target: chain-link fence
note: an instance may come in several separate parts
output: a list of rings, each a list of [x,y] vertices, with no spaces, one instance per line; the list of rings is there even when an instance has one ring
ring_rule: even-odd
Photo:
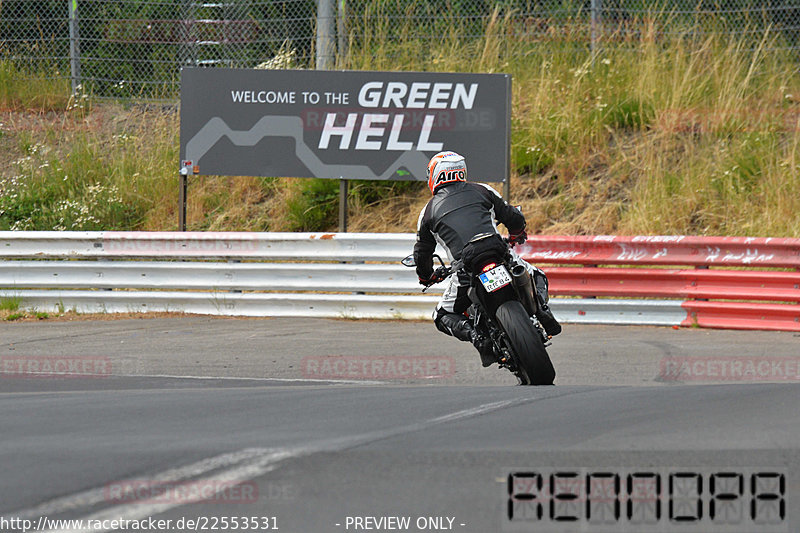
[[[378,40],[390,51],[419,47],[457,32],[458,38],[468,41],[481,38],[492,21],[505,26],[495,33],[502,39],[538,41],[545,46],[549,37],[570,35],[569,44],[581,53],[607,45],[622,46],[633,41],[647,26],[662,35],[690,31],[695,35],[718,33],[757,42],[768,28],[772,33],[774,46],[800,49],[800,0],[581,0],[234,0],[0,0],[0,60],[33,77],[70,78],[74,91],[79,84],[100,96],[175,97],[181,65],[277,68],[358,68],[349,58],[355,51],[368,55]]]

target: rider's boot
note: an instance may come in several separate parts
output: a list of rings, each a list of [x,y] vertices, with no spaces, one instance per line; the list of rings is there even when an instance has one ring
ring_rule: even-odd
[[[479,352],[481,359],[482,366],[487,367],[497,362],[492,341],[491,339],[481,334],[473,327],[470,340],[475,347]]]
[[[441,312],[435,322],[438,329],[459,339],[459,340],[471,342],[479,352],[481,359],[482,366],[486,368],[497,361],[492,344],[491,339],[480,334],[474,327],[470,320],[462,315],[454,313],[447,313]]]
[[[547,304],[540,305],[539,311],[536,314],[537,317],[545,329],[545,330],[549,336],[553,336],[557,335],[562,331],[562,327],[555,317]]]
[[[533,279],[538,301],[538,310],[535,315],[539,320],[549,336],[554,336],[559,334],[563,329],[553,314],[549,307],[548,281],[544,272],[537,268],[535,268]]]

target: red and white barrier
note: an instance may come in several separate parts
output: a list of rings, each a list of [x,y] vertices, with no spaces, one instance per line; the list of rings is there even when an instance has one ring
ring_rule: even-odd
[[[659,236],[530,236],[526,244],[517,248],[518,253],[533,263],[567,264],[646,265],[730,266],[770,267],[783,268],[800,268],[800,239],[784,238]]]
[[[518,249],[525,259],[533,263],[576,264],[583,267],[544,267],[549,278],[551,294],[588,297],[619,297],[684,299],[681,305],[687,315],[678,325],[716,328],[800,331],[800,239],[779,238],[657,236],[534,236]],[[642,268],[649,266],[695,266],[695,269]],[[790,272],[774,269],[796,269]]]
[[[690,269],[656,269],[612,267],[604,268],[544,267],[550,282],[550,293],[555,295],[584,296],[714,299],[777,301],[787,302],[800,302],[800,275],[796,272]]]
[[[757,330],[790,331],[800,332],[800,305],[786,305],[743,302],[690,301],[686,301],[681,305],[687,312],[687,316],[681,325],[711,328]]]

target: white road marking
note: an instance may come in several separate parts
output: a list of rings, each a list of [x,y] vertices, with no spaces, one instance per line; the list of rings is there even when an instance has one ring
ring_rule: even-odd
[[[321,440],[306,446],[280,449],[258,448],[245,449],[208,458],[186,466],[170,469],[147,478],[151,482],[172,483],[196,480],[200,476],[211,473],[220,490],[226,486],[255,479],[273,470],[284,460],[321,452],[334,452],[451,422],[481,415],[517,404],[528,403],[536,398],[528,398],[493,402],[395,428],[370,432],[352,436]],[[31,508],[6,514],[26,519],[57,514],[102,504],[107,501],[104,487],[100,487],[52,500]],[[124,520],[140,520],[185,504],[187,502],[136,502],[114,505],[83,517],[83,521]],[[84,530],[58,530],[58,533],[76,533],[88,531]],[[96,533],[110,531],[109,529],[93,529]]]
[[[112,376],[119,377],[138,377],[161,378],[208,380],[230,380],[253,381],[297,382],[325,383],[342,384],[375,385],[387,384],[389,382],[374,380],[358,380],[336,379],[302,378],[286,378],[262,377],[215,376],[167,375],[158,374],[154,375],[123,374],[112,374]]]
[[[225,488],[235,484],[244,482],[266,474],[275,468],[279,462],[298,454],[298,451],[274,450],[265,449],[260,450],[248,450],[255,453],[253,457],[241,461],[241,464],[213,474],[214,485],[220,489],[214,491],[214,495]],[[122,520],[141,520],[192,502],[174,501],[160,502],[136,502],[112,506],[84,517],[83,522]],[[45,533],[85,533],[86,529],[70,530],[49,531]],[[90,531],[99,532],[113,531],[112,529],[98,528]],[[211,458],[212,462],[222,456]],[[243,450],[235,453],[249,452]]]
[[[331,384],[364,385],[382,385],[390,383],[386,381],[367,380],[328,379],[310,378],[288,378],[221,376],[166,375],[162,374],[152,375],[148,374],[78,374],[43,372],[26,372],[14,374],[14,377],[23,377],[28,376],[33,377],[42,376],[60,378],[83,378],[99,379],[113,377],[138,378],[164,378],[177,379],[210,380],[252,381],[275,382],[302,382]]]
[[[148,476],[148,480],[153,482],[172,483],[199,477],[205,473],[238,464],[253,458],[257,459],[267,454],[277,452],[272,449],[250,448],[230,453],[227,453],[205,459],[185,466],[169,469],[152,476]],[[98,487],[67,496],[51,500],[32,508],[14,513],[10,516],[26,519],[56,514],[80,508],[88,508],[106,501],[105,487]]]

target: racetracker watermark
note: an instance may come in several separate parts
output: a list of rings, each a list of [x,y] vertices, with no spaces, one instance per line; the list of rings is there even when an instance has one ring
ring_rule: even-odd
[[[7,378],[101,378],[110,376],[112,372],[112,363],[108,357],[90,356],[0,356],[0,377]]]
[[[144,235],[140,232],[105,232],[103,236],[102,248],[107,254],[121,256],[170,256],[177,255],[202,257],[206,255],[224,254],[234,256],[240,255],[244,256],[251,255],[258,250],[258,243],[252,235],[239,233],[207,232],[200,234],[178,235],[167,232],[154,232]]]
[[[308,356],[303,358],[301,365],[303,377],[310,379],[394,380],[411,379],[443,379],[453,377],[455,370],[455,361],[453,357],[447,356]]]
[[[140,503],[161,504],[165,503],[178,504],[203,503],[255,503],[259,497],[259,487],[254,481],[233,481],[210,479],[175,482],[169,482],[161,480],[148,480],[144,479],[114,482],[106,485],[103,490],[104,500],[111,503]]]
[[[800,381],[800,357],[766,357],[744,356],[730,356],[726,357],[666,357],[661,360],[658,377],[662,381],[698,381],[702,382],[713,381]]]

